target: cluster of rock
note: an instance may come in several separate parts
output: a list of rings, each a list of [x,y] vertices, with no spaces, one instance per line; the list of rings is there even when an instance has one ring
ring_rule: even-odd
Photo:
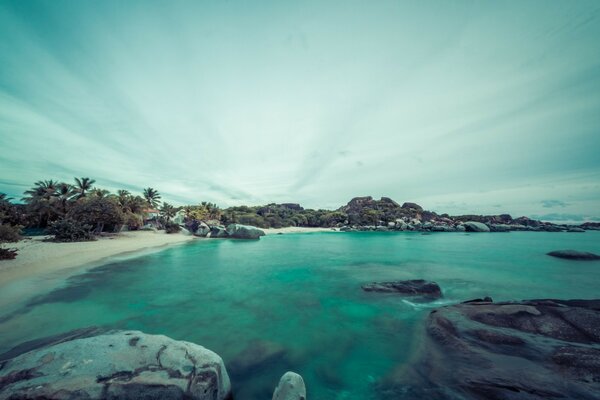
[[[0,356],[0,400],[29,399],[33,400],[52,399],[86,400],[103,399],[227,400],[233,398],[230,379],[222,359],[215,353],[201,346],[183,341],[176,341],[162,335],[151,335],[136,331],[122,331],[102,332],[97,329],[91,328],[23,344],[4,355]],[[306,400],[306,391],[302,376],[288,371],[282,377],[273,394],[272,400]]]
[[[413,399],[417,398],[450,399],[537,399],[561,398],[597,399],[600,392],[600,300],[555,300],[551,299],[493,303],[492,298],[487,297],[432,310],[425,324],[425,342],[414,356],[412,364],[400,366],[379,384],[379,393],[383,399]],[[419,296],[430,300],[443,296],[436,282],[420,280],[368,283],[361,288],[366,291],[389,292],[404,296]],[[597,255],[575,252],[575,256],[586,255],[585,261]]]
[[[440,308],[431,312],[426,322],[425,342],[414,362],[408,369],[400,368],[383,381],[381,388],[381,398],[398,399],[429,398],[446,399],[599,399],[600,388],[600,300],[537,300],[493,303],[490,298]]]
[[[252,239],[258,239],[266,234],[264,231],[256,227],[247,225],[237,224],[230,224],[226,227],[218,224],[209,224],[201,221],[191,220],[182,226],[195,236],[201,237],[214,238]]]
[[[590,230],[600,229],[600,223],[586,223],[579,226],[555,224],[531,219],[526,217],[521,217],[514,219],[508,214],[492,215],[474,215],[452,216],[445,214],[440,215],[434,212],[424,210],[420,205],[408,202],[400,205],[390,198],[383,197],[379,200],[374,200],[371,196],[354,198],[345,206],[338,210],[348,214],[347,223],[338,225],[340,231],[413,231],[436,232],[497,232],[520,231],[573,232],[584,232]]]

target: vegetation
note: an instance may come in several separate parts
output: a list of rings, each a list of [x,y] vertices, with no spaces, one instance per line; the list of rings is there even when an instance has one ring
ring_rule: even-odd
[[[5,242],[18,242],[21,238],[21,226],[15,225],[4,224],[0,226],[0,243]]]
[[[94,235],[92,234],[90,225],[85,225],[72,219],[62,219],[52,223],[48,229],[48,233],[55,235],[54,241],[66,242],[85,241],[94,240]]]
[[[145,189],[144,188],[143,195],[144,199],[145,199],[148,206],[153,208],[157,208],[159,206],[161,197],[159,193],[154,189],[150,187]]]
[[[17,255],[17,250],[15,249],[10,249],[0,248],[0,260],[6,260],[15,259]]]
[[[165,224],[165,231],[167,234],[176,233],[180,232],[182,228],[177,224],[173,222],[168,222],[166,223]]]

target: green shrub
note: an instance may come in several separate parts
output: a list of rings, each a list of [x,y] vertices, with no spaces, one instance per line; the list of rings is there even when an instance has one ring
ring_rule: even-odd
[[[62,219],[51,224],[47,231],[51,234],[55,236],[54,241],[66,242],[85,241],[96,240],[91,232],[91,226],[83,224],[71,219]]]
[[[18,242],[21,238],[21,226],[17,226],[5,224],[0,225],[0,242]]]
[[[176,233],[180,232],[181,231],[181,227],[177,224],[173,222],[169,222],[165,223],[165,230],[167,234]]]
[[[0,260],[7,260],[16,258],[17,252],[17,250],[15,249],[8,249],[0,248]]]
[[[97,233],[104,231],[116,231],[125,221],[124,215],[115,199],[107,198],[91,197],[78,200],[77,204],[71,210],[68,215],[69,219],[77,221],[84,225],[88,225],[94,228]]]

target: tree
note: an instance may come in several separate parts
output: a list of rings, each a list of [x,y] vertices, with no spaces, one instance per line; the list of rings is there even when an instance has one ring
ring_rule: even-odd
[[[143,197],[144,197],[149,207],[156,208],[159,206],[161,197],[158,191],[150,187],[143,190]]]
[[[35,182],[35,183],[33,188],[24,192],[26,196],[21,199],[27,204],[28,212],[36,216],[38,226],[42,227],[46,227],[49,221],[57,219],[60,213],[56,206],[58,201],[58,186],[60,185],[58,181],[50,180],[49,180]]]
[[[175,207],[166,202],[163,202],[163,204],[160,210],[161,214],[165,219],[166,217],[166,221],[169,222],[170,218],[174,217],[176,215],[176,211]]]
[[[79,193],[78,198],[82,198],[86,196],[86,191],[89,191],[92,187],[96,180],[85,177],[83,178],[75,178],[76,186]]]
[[[72,185],[65,183],[61,183],[57,185],[56,194],[57,200],[60,206],[60,211],[64,216],[68,211],[68,207],[70,203],[73,199],[77,193],[76,188]]]
[[[67,216],[82,224],[86,225],[95,226],[94,232],[98,233],[102,232],[107,227],[114,231],[118,227],[124,223],[125,217],[121,209],[116,200],[106,197],[90,196],[77,202]]]

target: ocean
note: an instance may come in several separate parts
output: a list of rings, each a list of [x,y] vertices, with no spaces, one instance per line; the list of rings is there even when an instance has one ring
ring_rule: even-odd
[[[35,295],[23,295],[23,302],[0,311],[0,354],[22,342],[83,327],[96,326],[112,329],[134,329],[197,343],[221,355],[230,371],[235,399],[269,399],[281,375],[288,370],[300,373],[305,379],[309,399],[376,399],[378,384],[400,367],[409,365],[424,336],[423,322],[434,308],[486,296],[498,301],[544,298],[587,299],[600,297],[600,262],[576,262],[548,257],[545,252],[560,249],[572,249],[600,253],[600,231],[581,233],[512,232],[508,233],[436,233],[424,235],[417,232],[325,232],[266,236],[257,241],[221,240],[198,240],[137,257],[114,261],[69,277]],[[431,303],[391,294],[363,292],[361,285],[370,281],[424,279],[438,282],[444,297]]]

